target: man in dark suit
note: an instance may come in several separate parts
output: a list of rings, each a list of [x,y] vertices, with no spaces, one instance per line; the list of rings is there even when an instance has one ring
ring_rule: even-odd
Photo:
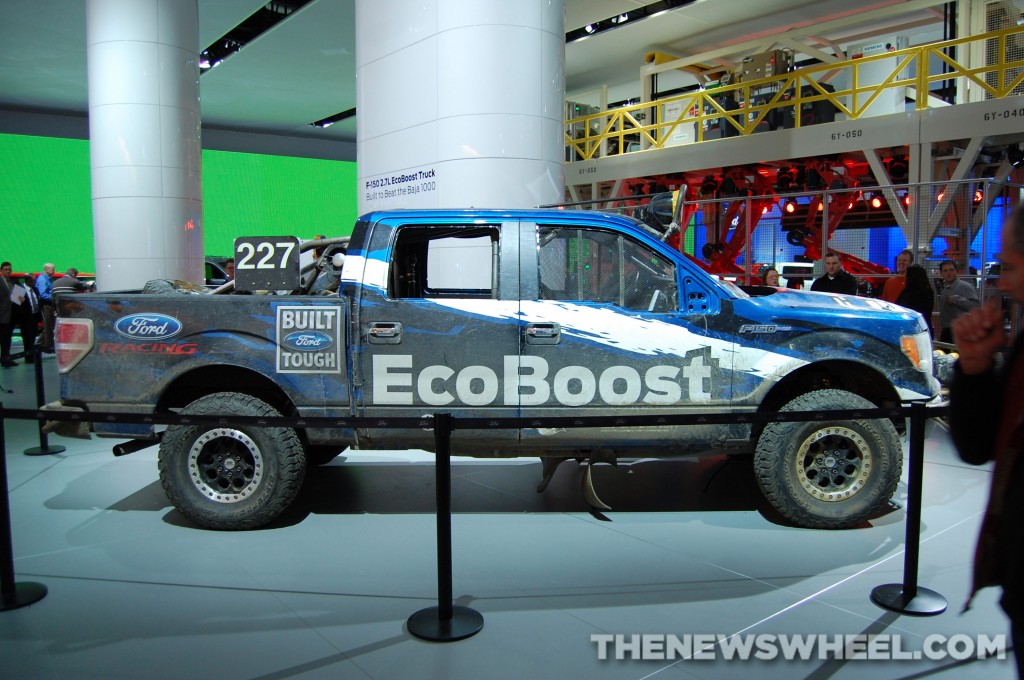
[[[10,277],[12,269],[11,262],[0,262],[0,366],[7,368],[17,365],[10,355],[14,325],[17,321],[17,309],[11,298],[15,285]]]
[[[847,294],[848,295],[857,295],[857,280],[842,268],[841,258],[838,253],[829,252],[824,259],[825,267],[825,273],[811,284],[811,291]]]
[[[33,363],[35,358],[35,346],[39,331],[39,327],[42,321],[42,305],[35,287],[35,277],[31,274],[24,276],[23,286],[26,290],[24,299],[20,307],[20,327],[24,350],[24,354],[26,363]]]

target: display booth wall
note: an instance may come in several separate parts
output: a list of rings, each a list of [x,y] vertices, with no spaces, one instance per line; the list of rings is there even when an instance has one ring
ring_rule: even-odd
[[[231,254],[234,237],[245,235],[293,235],[307,239],[321,233],[332,237],[350,234],[357,212],[355,162],[338,161],[208,150],[202,150],[203,223],[205,248],[207,255]],[[3,207],[3,236],[0,240],[0,259],[11,261],[15,270],[39,271],[45,262],[53,262],[59,271],[73,266],[84,272],[94,271],[93,227],[90,183],[89,144],[87,140],[0,134],[0,203]]]

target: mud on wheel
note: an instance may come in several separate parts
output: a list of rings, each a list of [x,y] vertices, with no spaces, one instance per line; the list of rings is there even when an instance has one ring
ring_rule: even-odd
[[[799,526],[811,528],[851,528],[882,512],[897,488],[902,468],[902,448],[898,434],[889,419],[841,420],[826,422],[802,422],[772,423],[765,427],[758,441],[754,457],[755,475],[764,495],[776,510]],[[850,392],[831,389],[808,393],[788,402],[781,411],[822,411],[838,409],[874,408],[874,404]]]
[[[305,453],[300,439],[294,430],[286,428],[236,426],[229,423],[220,425],[170,426],[165,433],[160,447],[159,464],[161,483],[175,507],[193,522],[207,528],[232,530],[257,528],[273,520],[291,504],[301,487],[306,467]],[[193,402],[180,412],[184,415],[267,416],[281,416],[278,411],[256,397],[226,392],[208,395]]]

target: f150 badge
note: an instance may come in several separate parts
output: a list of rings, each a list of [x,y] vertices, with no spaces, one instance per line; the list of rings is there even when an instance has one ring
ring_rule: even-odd
[[[276,308],[277,373],[341,373],[340,341],[341,311],[340,306],[282,305]]]
[[[787,326],[771,324],[744,324],[739,327],[738,334],[772,334],[778,332],[788,332],[793,330],[792,326]]]

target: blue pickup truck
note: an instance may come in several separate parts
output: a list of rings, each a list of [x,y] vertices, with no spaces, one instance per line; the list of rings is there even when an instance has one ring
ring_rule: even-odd
[[[710,276],[664,242],[662,232],[629,217],[569,210],[425,210],[370,213],[357,221],[332,285],[306,295],[299,289],[236,294],[165,286],[142,291],[81,294],[59,298],[57,336],[61,399],[48,408],[103,412],[363,417],[416,417],[444,411],[457,418],[722,413],[870,408],[935,398],[930,337],[921,315],[878,300],[763,287],[745,289]],[[882,512],[899,483],[903,453],[897,424],[882,418],[797,423],[495,430],[455,430],[452,453],[483,457],[539,456],[544,462],[541,489],[562,460],[586,461],[585,488],[591,463],[622,458],[752,454],[756,478],[769,503],[796,526],[845,529]],[[308,465],[321,464],[344,450],[434,448],[433,433],[422,429],[269,428],[185,425],[165,427],[98,422],[91,426],[97,436],[134,439],[135,447],[159,443],[159,474],[174,507],[200,526],[219,529],[252,529],[272,521],[295,499]],[[289,245],[269,241],[236,256],[240,282],[250,268],[287,262],[273,250]]]

